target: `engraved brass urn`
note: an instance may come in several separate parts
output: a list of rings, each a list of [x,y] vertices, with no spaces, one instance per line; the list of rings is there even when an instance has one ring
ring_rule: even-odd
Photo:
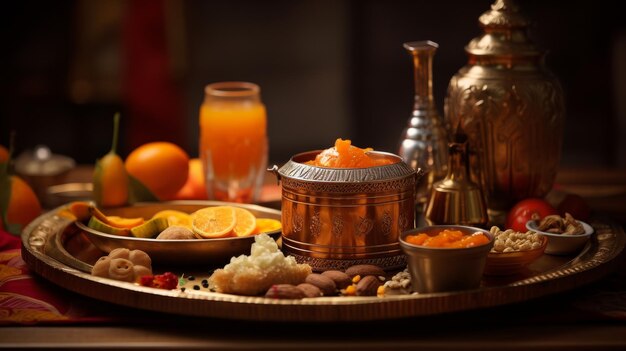
[[[309,264],[315,272],[333,269],[344,269],[357,264],[374,264],[386,270],[406,268],[406,260],[398,241],[401,233],[415,227],[414,207],[416,187],[422,177],[422,171],[411,168],[396,155],[375,151],[368,152],[371,157],[390,159],[395,163],[365,168],[324,168],[306,164],[323,150],[316,150],[295,155],[282,167],[275,166],[270,169],[281,183],[282,235],[282,250],[299,262]]]
[[[445,103],[445,121],[449,129],[461,127],[469,136],[471,175],[473,180],[481,185],[486,197],[491,221],[500,224],[504,214],[514,202],[527,197],[544,197],[553,185],[560,159],[565,116],[563,92],[558,81],[544,66],[544,53],[536,48],[527,37],[528,22],[513,1],[497,0],[488,11],[479,16],[479,23],[485,33],[469,42],[465,49],[469,62],[450,80]]]

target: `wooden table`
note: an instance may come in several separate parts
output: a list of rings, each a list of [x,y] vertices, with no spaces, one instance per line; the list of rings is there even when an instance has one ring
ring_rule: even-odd
[[[256,349],[289,350],[297,349],[378,350],[426,349],[449,350],[524,350],[528,349],[549,350],[626,350],[626,262],[622,253],[617,271],[589,285],[560,294],[500,307],[434,316],[369,322],[308,323],[251,322],[171,315],[128,308],[89,299],[85,303],[128,316],[128,320],[121,323],[49,326],[0,327],[0,348],[17,349],[57,348],[130,349],[166,349],[239,350]],[[594,211],[610,217],[624,226],[626,222],[626,171],[586,170],[562,170],[556,181],[563,190],[578,193],[586,198]],[[85,299],[68,290],[66,299]]]

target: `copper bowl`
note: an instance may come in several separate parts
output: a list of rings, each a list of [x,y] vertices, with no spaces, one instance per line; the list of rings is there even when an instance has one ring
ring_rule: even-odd
[[[324,168],[304,164],[322,151],[318,150],[295,155],[280,169],[275,165],[272,169],[282,186],[282,197],[281,202],[283,235],[282,248],[285,254],[294,256],[298,262],[309,264],[315,272],[330,269],[343,269],[356,264],[374,264],[386,270],[400,269],[406,267],[406,259],[399,246],[398,239],[401,233],[415,227],[415,194],[416,184],[422,174],[421,170],[416,171],[409,166],[397,155],[381,152],[369,152],[372,157],[394,159],[394,164],[364,168]]]
[[[541,246],[535,249],[524,251],[498,252],[489,252],[484,271],[484,275],[495,276],[501,276],[522,274],[526,271],[528,266],[543,255],[548,243],[548,238],[543,235]]]

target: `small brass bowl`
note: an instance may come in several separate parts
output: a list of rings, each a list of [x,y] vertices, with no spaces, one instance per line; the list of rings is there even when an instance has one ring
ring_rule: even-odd
[[[479,288],[488,254],[494,244],[494,235],[488,231],[480,228],[456,225],[435,225],[417,228],[403,233],[399,240],[401,248],[408,257],[408,266],[411,277],[413,291],[420,293],[429,293],[454,291]],[[436,235],[444,229],[457,230],[467,235],[477,232],[481,232],[491,240],[486,244],[468,248],[450,248],[428,247],[411,244],[404,239],[409,235],[423,233],[430,235]]]
[[[541,246],[535,249],[523,251],[501,252],[490,252],[487,257],[486,265],[484,270],[484,274],[494,276],[514,275],[523,273],[526,268],[533,262],[543,255],[548,243],[548,238],[542,235],[542,242]]]

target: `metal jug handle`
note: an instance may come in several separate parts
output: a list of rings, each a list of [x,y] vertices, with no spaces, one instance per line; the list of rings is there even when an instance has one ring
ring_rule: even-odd
[[[281,184],[280,183],[280,179],[281,179],[279,172],[278,173],[279,167],[276,165],[271,166],[273,167],[267,168],[268,173],[269,172],[273,172],[277,179],[277,185]]]

